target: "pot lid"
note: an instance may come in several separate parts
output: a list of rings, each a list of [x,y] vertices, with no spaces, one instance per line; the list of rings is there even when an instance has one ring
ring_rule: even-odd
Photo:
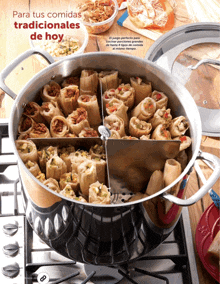
[[[174,29],[160,37],[150,48],[147,53],[145,58],[164,68],[179,80],[189,91],[197,104],[200,113],[202,124],[202,130],[204,135],[216,137],[220,137],[220,61],[215,59],[220,59],[220,50],[219,46],[220,40],[220,24],[216,23],[196,23],[194,24],[185,25]]]

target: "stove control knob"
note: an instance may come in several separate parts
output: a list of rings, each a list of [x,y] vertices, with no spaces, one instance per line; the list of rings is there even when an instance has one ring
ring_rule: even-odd
[[[19,251],[19,247],[17,243],[13,244],[10,244],[6,245],[3,247],[3,251],[5,255],[13,257],[17,255]]]
[[[18,276],[20,269],[18,264],[16,262],[15,264],[9,265],[6,266],[2,268],[2,274],[7,277],[10,278],[16,278],[14,277]]]
[[[7,235],[12,236],[17,233],[18,229],[18,225],[16,224],[7,224],[3,226],[3,232]]]

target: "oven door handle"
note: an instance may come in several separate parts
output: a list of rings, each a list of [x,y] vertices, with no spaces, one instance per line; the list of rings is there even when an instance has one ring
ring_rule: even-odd
[[[45,50],[38,48],[40,47],[36,47],[26,51],[19,56],[14,60],[6,67],[4,68],[0,74],[0,88],[13,99],[15,100],[17,96],[5,83],[5,81],[7,77],[16,67],[18,65],[23,61],[29,57],[33,55],[38,54],[42,56],[43,58],[47,60],[47,62],[51,64],[55,62],[55,61],[51,55],[47,52]]]
[[[220,176],[220,159],[214,155],[204,152],[200,151],[198,156],[197,159],[201,159],[202,160],[207,161],[213,164],[213,172],[209,179],[207,181],[194,195],[187,199],[181,199],[170,194],[166,193],[163,194],[162,197],[180,206],[188,206],[192,205],[201,199],[212,187],[216,182]]]

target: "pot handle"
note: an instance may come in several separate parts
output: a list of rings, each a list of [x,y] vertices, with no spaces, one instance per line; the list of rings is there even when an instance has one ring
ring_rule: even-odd
[[[197,191],[194,195],[187,199],[181,199],[170,194],[166,193],[163,194],[162,197],[180,206],[188,206],[192,205],[201,199],[209,190],[213,186],[220,176],[220,159],[214,155],[204,152],[200,151],[198,156],[197,159],[206,160],[212,163],[214,169],[212,174],[205,184]]]
[[[55,61],[51,55],[47,52],[43,50],[38,47],[34,47],[36,48],[30,49],[28,50],[23,53],[14,60],[4,69],[2,71],[0,74],[0,88],[6,93],[13,99],[15,99],[17,95],[5,84],[5,80],[7,77],[13,70],[16,66],[29,57],[35,54],[39,54],[40,55],[44,58],[51,64],[55,62]]]

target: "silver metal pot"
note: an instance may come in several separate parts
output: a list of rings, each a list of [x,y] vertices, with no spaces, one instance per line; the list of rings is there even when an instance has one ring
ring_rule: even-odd
[[[208,153],[200,152],[201,134],[201,120],[195,103],[189,92],[167,72],[153,63],[131,55],[108,53],[90,53],[76,56],[70,59],[66,59],[55,63],[51,56],[39,49],[27,50],[0,73],[0,87],[15,100],[10,119],[9,134],[18,162],[23,188],[24,198],[26,206],[26,217],[35,231],[47,244],[65,256],[80,262],[102,265],[116,265],[131,261],[155,248],[167,237],[174,228],[181,214],[181,206],[188,206],[193,204],[204,196],[217,180],[220,175],[220,159]],[[169,96],[170,107],[173,111],[175,116],[185,115],[190,123],[190,135],[192,139],[192,154],[187,166],[180,176],[169,186],[153,195],[137,201],[127,203],[106,205],[87,204],[65,198],[42,185],[27,169],[18,154],[15,145],[19,120],[23,111],[23,105],[34,100],[39,90],[52,79],[60,83],[65,77],[78,74],[83,69],[110,70],[117,70],[124,80],[134,76],[145,77],[152,82],[153,88],[164,92]],[[205,185],[194,195],[187,199],[172,196],[166,192],[190,172],[196,159],[208,160],[214,167],[213,173]],[[41,54],[51,64],[33,77],[24,87],[18,95],[14,94],[5,84],[5,80],[9,73],[22,61],[33,54]],[[168,200],[175,203],[175,214],[164,221],[160,215],[160,209],[161,199]]]

